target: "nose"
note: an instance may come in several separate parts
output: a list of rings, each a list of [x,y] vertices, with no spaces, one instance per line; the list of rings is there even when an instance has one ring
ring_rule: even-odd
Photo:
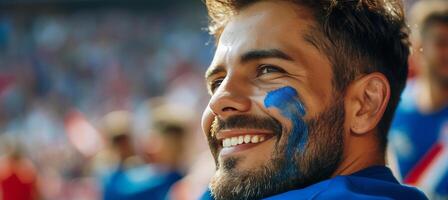
[[[212,97],[209,104],[210,108],[216,116],[222,119],[228,118],[229,116],[241,114],[245,113],[249,111],[251,106],[251,102],[249,96],[249,92],[244,90],[245,84],[241,82],[238,82],[235,80],[228,79],[223,81],[223,82],[219,88]]]

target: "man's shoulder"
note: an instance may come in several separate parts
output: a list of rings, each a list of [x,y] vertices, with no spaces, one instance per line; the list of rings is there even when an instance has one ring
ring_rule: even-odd
[[[318,195],[313,199],[332,199],[336,198],[340,199],[373,200],[387,199],[400,200],[427,200],[426,196],[422,192],[415,188],[399,184],[401,183],[379,179],[366,177],[348,176],[335,177],[331,182],[331,185],[324,191]]]
[[[362,174],[356,173],[349,176],[338,176],[328,180],[323,181],[303,189],[291,191],[267,199],[270,200],[280,200],[297,199],[297,198],[310,200],[331,199],[377,200],[391,199],[398,200],[427,200],[424,194],[415,188],[402,185],[395,180],[391,173],[387,172],[387,168],[384,169],[378,168],[369,169]]]

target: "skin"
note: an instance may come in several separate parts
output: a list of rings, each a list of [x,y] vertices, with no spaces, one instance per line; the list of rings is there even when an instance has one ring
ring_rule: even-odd
[[[422,66],[421,72],[417,78],[418,85],[420,85],[419,89],[422,94],[417,101],[420,109],[423,113],[430,113],[435,112],[445,107],[448,101],[448,24],[435,23],[426,30],[426,33],[423,35],[419,46],[422,51],[420,51],[415,55]],[[418,40],[416,43],[419,44]]]
[[[305,35],[310,33],[310,28],[315,22],[308,9],[288,2],[278,1],[262,1],[248,6],[231,18],[225,27],[218,43],[214,58],[206,74],[206,81],[211,91],[211,99],[203,114],[202,123],[203,129],[207,137],[212,139],[217,136],[210,135],[210,130],[215,117],[224,120],[236,115],[251,115],[274,118],[282,124],[286,129],[291,130],[294,123],[275,106],[266,106],[264,101],[269,93],[280,88],[289,87],[297,91],[298,96],[306,111],[305,115],[299,117],[305,121],[315,118],[329,107],[335,100],[334,90],[332,84],[332,66],[325,54],[304,39]],[[384,112],[390,95],[389,83],[385,77],[379,73],[359,75],[357,80],[350,84],[342,98],[344,102],[345,119],[343,125],[343,135],[344,141],[341,161],[332,176],[350,174],[370,166],[384,164],[384,153],[379,147],[376,137],[376,127]],[[218,167],[216,176],[228,176],[223,168],[222,163],[231,158],[238,158],[238,162],[234,165],[236,171],[244,171],[257,169],[270,161],[272,153],[275,149],[277,138],[275,137],[252,148],[223,156],[219,147],[215,156]],[[268,56],[246,56],[255,51],[272,52],[273,49],[282,52],[282,57],[277,54]],[[278,140],[279,144],[287,144],[290,132],[283,132]],[[308,143],[318,142],[310,139]],[[332,151],[330,146],[327,151]]]
[[[182,150],[182,139],[174,136],[160,135],[163,133],[154,133],[150,137],[149,141],[151,141],[146,152],[146,156],[147,156],[151,163],[159,164],[168,169],[175,170],[179,169],[179,164],[180,156],[179,154]]]

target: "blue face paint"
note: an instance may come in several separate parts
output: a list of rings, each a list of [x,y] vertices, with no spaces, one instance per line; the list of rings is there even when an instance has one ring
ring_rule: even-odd
[[[297,92],[294,88],[287,86],[272,91],[268,93],[264,101],[264,104],[266,108],[274,107],[278,109],[284,117],[288,118],[291,122],[292,126],[288,140],[286,151],[286,156],[293,156],[296,148],[300,151],[304,150],[308,137],[308,128],[306,124],[303,120],[303,116],[306,114],[305,109],[302,102],[299,100]]]

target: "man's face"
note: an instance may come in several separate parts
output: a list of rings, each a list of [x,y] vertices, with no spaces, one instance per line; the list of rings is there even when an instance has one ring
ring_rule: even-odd
[[[435,23],[427,30],[422,42],[423,48],[423,56],[428,68],[430,76],[440,82],[444,85],[448,87],[448,25],[440,23]]]
[[[253,4],[246,8],[230,19],[220,38],[214,58],[207,72],[206,79],[212,95],[210,102],[203,115],[202,124],[217,166],[217,171],[211,183],[212,192],[216,199],[257,199],[297,188],[303,187],[331,176],[339,164],[343,150],[343,142],[344,104],[341,96],[332,88],[332,68],[326,56],[306,40],[314,21],[308,10],[287,2],[274,1],[266,1]]]

